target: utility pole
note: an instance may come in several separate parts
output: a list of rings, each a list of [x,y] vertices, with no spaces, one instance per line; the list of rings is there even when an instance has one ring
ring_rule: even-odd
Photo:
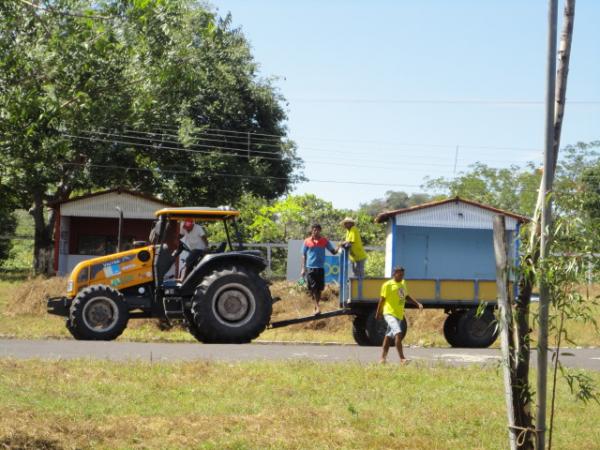
[[[517,450],[517,441],[513,392],[512,388],[513,370],[513,365],[511,359],[511,354],[509,333],[512,328],[512,316],[511,305],[509,300],[508,263],[505,217],[502,215],[495,215],[493,222],[493,236],[496,266],[496,278],[498,298],[500,335],[501,339],[502,360],[505,394],[505,398],[507,409],[509,440],[509,446],[510,450]]]
[[[459,149],[459,145],[456,145],[454,162],[453,177],[454,178],[456,178],[456,173],[458,157]]]
[[[554,137],[556,66],[557,36],[557,18],[558,0],[549,0],[548,19],[547,53],[546,106],[544,152],[544,165],[542,187],[544,197],[542,205],[540,251],[540,263],[542,267],[540,278],[539,327],[537,354],[538,377],[537,382],[537,391],[538,403],[536,419],[537,437],[537,450],[544,450],[545,446],[547,390],[548,344],[548,321],[550,297],[546,271],[544,264],[548,253],[549,233],[552,222],[552,201],[551,196],[554,174]]]

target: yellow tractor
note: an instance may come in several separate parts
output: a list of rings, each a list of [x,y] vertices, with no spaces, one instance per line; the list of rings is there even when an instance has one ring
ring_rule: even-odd
[[[78,264],[69,276],[66,296],[47,299],[48,313],[66,317],[66,327],[76,340],[114,340],[126,329],[130,318],[157,318],[165,320],[182,320],[195,338],[204,343],[246,343],[257,337],[270,321],[273,301],[267,283],[259,274],[267,267],[260,251],[244,250],[240,242],[236,249],[232,244],[231,231],[237,232],[238,211],[229,208],[184,207],[162,209],[156,212],[157,219],[150,233],[149,242],[137,243],[133,249],[84,261]],[[207,222],[222,222],[225,229],[226,241],[216,248],[193,252],[180,237],[180,225],[182,221]],[[188,257],[181,268],[179,254],[187,251]]]

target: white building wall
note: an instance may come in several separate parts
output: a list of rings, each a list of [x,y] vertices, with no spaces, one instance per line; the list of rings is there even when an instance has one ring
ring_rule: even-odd
[[[57,271],[59,275],[64,275],[70,272],[67,259],[69,252],[70,221],[70,217],[60,217],[60,224],[59,237],[60,235],[59,245],[58,266]]]
[[[392,277],[392,272],[393,266],[392,268],[393,248],[393,221],[387,221],[386,231],[385,252],[385,266],[384,277]]]

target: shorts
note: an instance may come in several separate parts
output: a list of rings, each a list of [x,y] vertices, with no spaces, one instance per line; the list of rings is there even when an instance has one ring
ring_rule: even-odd
[[[387,329],[385,335],[391,338],[395,338],[396,335],[402,333],[402,320],[392,315],[386,314],[385,313],[384,318],[387,324]]]
[[[358,279],[362,279],[364,278],[365,268],[366,259],[363,259],[363,260],[352,262],[352,268],[353,276]]]
[[[307,287],[310,292],[320,292],[324,290],[324,281],[325,277],[323,268],[307,268],[305,277],[306,279]]]

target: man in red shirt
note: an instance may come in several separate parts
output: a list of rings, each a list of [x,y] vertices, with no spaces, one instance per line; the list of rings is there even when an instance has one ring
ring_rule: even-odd
[[[302,251],[301,276],[306,278],[307,286],[315,305],[314,310],[315,315],[321,313],[319,304],[324,286],[324,279],[325,249],[329,250],[332,254],[336,254],[337,250],[333,246],[330,241],[321,235],[321,226],[318,224],[313,224],[311,228],[311,236],[305,239]]]

